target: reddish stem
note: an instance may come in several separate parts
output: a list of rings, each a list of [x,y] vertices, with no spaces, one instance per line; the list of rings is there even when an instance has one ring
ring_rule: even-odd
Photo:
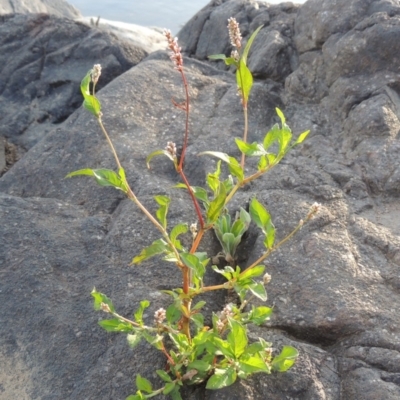
[[[190,106],[189,101],[189,94],[187,81],[185,75],[182,68],[181,70],[180,70],[180,71],[184,87],[186,99],[185,114],[186,112],[185,130],[184,141],[183,145],[182,152],[179,163],[178,171],[180,171],[183,169],[183,165],[187,146],[188,142],[189,122],[189,110]]]

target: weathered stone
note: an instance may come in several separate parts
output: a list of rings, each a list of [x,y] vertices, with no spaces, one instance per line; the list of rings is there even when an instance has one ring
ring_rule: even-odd
[[[147,54],[145,50],[122,41],[109,34],[73,21],[43,14],[18,15],[0,16],[0,62],[3,66],[0,81],[0,119],[1,123],[0,134],[27,148],[31,147],[75,111],[82,103],[79,85],[82,78],[95,63],[102,62],[104,69],[104,80],[100,84],[100,88],[137,63]]]
[[[247,186],[235,197],[230,206],[232,213],[254,196],[270,210],[280,240],[292,231],[315,201],[322,203],[320,212],[293,238],[265,260],[272,280],[266,289],[275,314],[265,326],[250,331],[251,341],[260,335],[279,349],[284,343],[298,347],[301,356],[295,367],[285,374],[258,375],[220,391],[207,391],[202,387],[186,389],[183,397],[190,400],[239,399],[359,400],[396,399],[400,397],[399,363],[400,343],[400,279],[398,271],[400,263],[400,144],[400,80],[397,65],[389,55],[398,34],[398,1],[309,1],[300,7],[287,3],[275,7],[244,0],[212,1],[180,31],[189,54],[200,59],[210,53],[231,52],[225,25],[231,11],[243,25],[245,38],[262,22],[261,38],[277,38],[271,43],[255,42],[249,65],[255,67],[271,54],[259,74],[249,99],[249,142],[260,141],[277,118],[273,107],[283,108],[295,135],[309,128],[312,132],[304,144],[291,152],[270,174]],[[0,179],[0,266],[0,300],[4,310],[0,327],[0,353],[6,361],[0,375],[5,398],[57,399],[62,398],[123,398],[134,391],[133,376],[138,372],[158,385],[153,369],[164,367],[165,360],[144,344],[130,353],[123,337],[104,333],[95,325],[100,316],[91,310],[89,293],[93,285],[113,298],[123,315],[130,315],[142,298],[152,300],[152,307],[145,317],[151,323],[153,310],[169,301],[160,291],[180,284],[180,275],[171,264],[152,259],[138,267],[127,267],[133,256],[159,236],[136,207],[111,188],[98,188],[89,177],[63,179],[68,172],[82,168],[115,168],[113,158],[93,116],[80,108],[36,145]],[[99,91],[104,121],[127,172],[128,180],[140,199],[155,213],[154,194],[171,195],[170,225],[196,220],[186,193],[172,188],[178,180],[170,160],[154,157],[151,170],[144,169],[147,154],[174,140],[180,148],[185,114],[170,103],[171,96],[178,104],[184,100],[180,78],[165,52],[155,52]],[[233,138],[242,135],[243,123],[234,75],[217,64],[184,58],[191,99],[190,135],[185,168],[191,185],[203,185],[205,174],[215,168],[216,161],[196,154],[205,150],[220,150],[239,157]],[[253,224],[240,247],[238,265],[251,265],[265,250],[261,233]],[[224,293],[217,293],[208,299],[208,311],[219,311],[226,301]],[[201,249],[213,255],[220,251],[215,237],[210,233]],[[209,283],[219,280],[211,271],[206,277]],[[247,160],[247,174],[255,165]],[[188,246],[190,236],[182,238]]]

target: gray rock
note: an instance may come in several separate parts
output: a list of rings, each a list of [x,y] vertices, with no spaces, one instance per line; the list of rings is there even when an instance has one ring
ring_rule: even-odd
[[[179,39],[184,51],[188,54],[204,61],[210,54],[223,54],[230,55],[231,47],[226,27],[228,18],[233,17],[240,23],[244,44],[254,30],[260,26],[264,25],[254,42],[253,49],[249,56],[249,65],[255,76],[262,78],[269,78],[279,81],[285,79],[297,65],[297,55],[292,40],[294,29],[294,21],[298,6],[290,2],[274,5],[244,0],[222,1],[212,1],[189,21],[178,34]],[[226,68],[221,61],[221,68]]]
[[[144,58],[147,54],[144,49],[120,40],[112,35],[68,19],[62,19],[44,14],[32,14],[28,15],[16,14],[1,17],[0,30],[0,61],[3,66],[0,81],[0,119],[1,123],[0,134],[10,139],[15,143],[25,148],[30,148],[70,115],[82,104],[79,84],[82,78],[93,65],[101,60],[105,68],[103,81],[99,89]]]
[[[54,15],[58,17],[63,17],[73,19],[82,17],[79,11],[73,6],[64,0],[29,0],[29,2],[21,0],[0,0],[0,14],[29,13],[43,13],[50,14]]]
[[[230,11],[243,23],[246,38],[259,23],[267,24],[260,34],[262,39],[277,32],[273,43],[255,42],[250,62],[255,69],[262,58],[275,53],[259,74],[249,100],[250,142],[262,139],[270,126],[277,121],[274,106],[283,108],[295,135],[309,128],[312,134],[302,146],[291,152],[273,172],[242,190],[231,203],[230,211],[246,206],[253,195],[269,209],[277,230],[277,241],[285,237],[305,215],[314,201],[322,203],[320,212],[296,236],[265,260],[273,281],[268,285],[268,305],[274,306],[274,315],[265,326],[251,330],[250,339],[261,336],[278,348],[287,343],[299,349],[300,359],[287,374],[258,375],[220,391],[205,391],[203,387],[185,390],[184,399],[279,399],[320,400],[398,399],[400,395],[399,355],[400,351],[400,279],[398,271],[400,264],[400,154],[399,150],[400,112],[398,63],[388,56],[397,45],[399,1],[309,1],[301,8],[288,3],[276,6],[236,0],[211,2],[180,33],[189,55],[204,59],[208,52],[230,52],[225,26]],[[89,292],[93,286],[112,297],[121,313],[129,316],[143,297],[152,301],[152,307],[145,317],[151,322],[153,311],[168,301],[160,291],[180,283],[179,273],[169,264],[153,259],[139,267],[127,267],[133,256],[159,235],[148,225],[143,215],[114,189],[96,187],[89,177],[63,179],[68,172],[82,168],[115,168],[113,158],[93,116],[80,108],[40,141],[0,179],[0,275],[0,301],[4,310],[0,327],[0,355],[5,362],[0,373],[0,397],[43,399],[123,398],[134,391],[133,376],[138,372],[158,385],[153,369],[164,367],[165,360],[144,344],[131,353],[122,336],[107,334],[95,324],[101,316],[92,310]],[[186,193],[172,188],[178,180],[170,160],[154,158],[151,171],[144,168],[147,154],[171,141],[181,144],[184,114],[170,103],[171,96],[178,104],[184,100],[181,82],[166,53],[157,51],[111,82],[99,92],[104,114],[103,118],[137,196],[155,213],[154,195],[162,193],[172,196],[171,225],[183,221],[191,223],[196,219]],[[203,150],[222,150],[239,157],[233,138],[242,135],[243,122],[233,74],[215,63],[184,58],[191,97],[190,138],[185,168],[191,185],[203,185],[205,174],[215,168],[215,160],[196,155]],[[263,237],[253,225],[240,248],[238,264],[248,266],[264,252]],[[208,298],[208,311],[219,310],[227,300],[222,292]],[[214,256],[220,249],[212,233],[205,238],[204,249]],[[290,35],[284,33],[282,20],[289,21]],[[220,282],[211,271],[207,282]],[[254,167],[249,159],[246,170]]]

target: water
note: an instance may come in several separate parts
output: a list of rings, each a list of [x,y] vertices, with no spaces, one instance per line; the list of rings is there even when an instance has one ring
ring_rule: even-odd
[[[69,0],[67,1],[79,9],[83,16],[100,16],[105,19],[131,23],[146,26],[155,26],[170,29],[173,33],[177,33],[180,28],[193,16],[202,8],[209,3],[209,0],[149,0],[145,1],[141,0]],[[282,2],[281,0],[269,0],[268,3],[275,4]],[[294,3],[304,3],[306,0],[295,0]]]

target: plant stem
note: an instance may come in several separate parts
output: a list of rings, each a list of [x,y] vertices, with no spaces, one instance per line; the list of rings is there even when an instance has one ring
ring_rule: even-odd
[[[274,251],[276,250],[289,240],[291,238],[303,227],[304,223],[308,222],[313,216],[317,211],[318,210],[311,210],[307,215],[304,221],[302,219],[299,223],[292,232],[291,232],[283,239],[270,249],[266,252],[263,255],[247,268],[243,271],[242,271],[240,275],[244,274],[247,271],[253,268],[258,265]]]
[[[180,70],[180,71],[184,87],[186,100],[185,109],[186,116],[185,127],[184,141],[182,149],[182,151],[178,167],[180,172],[183,168],[183,165],[187,146],[188,142],[189,124],[189,110],[190,106],[189,101],[190,100],[189,96],[188,85],[183,69]]]
[[[180,168],[179,173],[187,188],[190,195],[196,211],[197,216],[199,221],[200,227],[202,230],[204,227],[204,219],[203,219],[199,204],[189,183],[183,171],[184,170]]]
[[[179,253],[171,241],[169,237],[168,233],[164,228],[153,216],[147,209],[139,200],[134,193],[130,187],[127,181],[125,181],[127,189],[126,193],[128,198],[134,202],[145,215],[155,226],[162,234],[164,238],[167,242],[174,253],[179,263],[180,261]],[[101,128],[110,146],[115,158],[118,168],[121,169],[122,167],[112,142],[102,122],[101,117],[97,117],[98,121]]]
[[[244,132],[243,139],[244,143],[247,143],[248,127],[248,118],[247,103],[246,101],[245,103],[243,99],[243,104],[244,120]],[[245,161],[245,155],[246,154],[242,153],[241,161],[241,165],[242,169],[244,169]]]
[[[119,169],[123,168],[122,167],[119,160],[118,156],[111,140],[103,124],[100,115],[97,119],[100,126],[107,140],[115,158],[118,168]]]

